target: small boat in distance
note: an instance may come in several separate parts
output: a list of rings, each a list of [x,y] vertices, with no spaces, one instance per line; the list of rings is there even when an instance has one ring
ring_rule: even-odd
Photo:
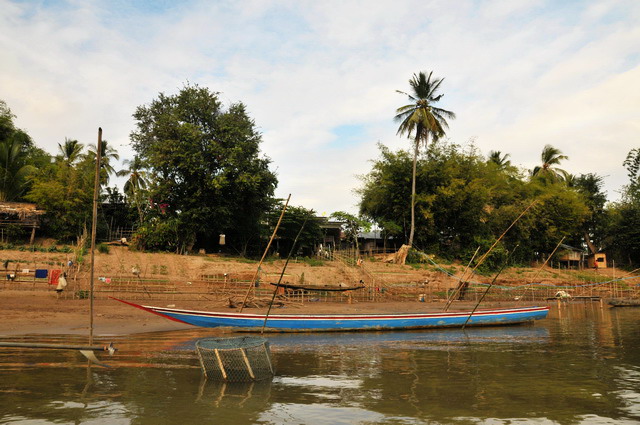
[[[268,332],[301,332],[402,330],[436,328],[447,328],[469,326],[493,326],[523,324],[546,318],[550,307],[528,307],[485,310],[418,313],[342,314],[274,314],[267,317],[263,314],[228,312],[209,312],[139,305],[131,302],[113,298],[115,300],[174,321],[202,327],[226,327],[245,332],[260,331],[265,323],[265,316],[267,318],[264,330]]]

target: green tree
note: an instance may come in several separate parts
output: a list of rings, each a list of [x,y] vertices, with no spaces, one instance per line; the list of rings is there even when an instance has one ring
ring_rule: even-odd
[[[29,186],[28,177],[36,171],[35,167],[27,163],[27,156],[22,144],[15,137],[11,137],[0,142],[0,201],[15,201],[20,199]]]
[[[434,106],[444,95],[437,93],[444,79],[432,78],[433,71],[427,75],[422,71],[410,78],[411,93],[397,91],[407,96],[411,103],[400,107],[396,110],[395,120],[400,123],[397,134],[413,138],[414,147],[411,200],[411,227],[408,242],[410,247],[413,243],[415,228],[416,180],[417,160],[419,149],[422,144],[427,146],[430,137],[435,140],[443,136],[448,126],[447,119],[455,119],[455,113]]]
[[[73,165],[81,158],[84,145],[77,141],[77,140],[65,138],[65,140],[63,144],[58,143],[59,157],[63,161],[68,165]]]
[[[555,182],[564,180],[567,175],[566,171],[555,166],[560,164],[564,160],[568,160],[567,156],[562,154],[560,150],[548,144],[544,148],[541,154],[542,165],[534,167],[531,175],[544,181]]]
[[[342,229],[345,235],[347,242],[355,246],[356,252],[359,252],[358,234],[362,231],[369,231],[371,228],[371,222],[365,218],[356,216],[352,214],[342,211],[336,211],[329,216],[339,222],[342,222]]]
[[[419,198],[416,219],[415,243],[420,249],[451,258],[470,258],[478,246],[487,249],[533,200],[538,200],[538,205],[527,213],[509,232],[494,256],[520,245],[516,253],[517,261],[531,260],[553,249],[562,236],[581,235],[582,225],[588,213],[583,196],[565,185],[543,183],[537,179],[529,180],[509,168],[502,170],[473,149],[463,149],[455,144],[438,141],[428,147],[425,158],[418,161],[416,182]],[[406,213],[407,182],[411,179],[409,168],[411,154],[406,151],[393,152],[381,145],[381,157],[373,162],[372,170],[362,178],[363,185],[359,190],[360,200],[360,213],[377,223],[389,223],[401,225],[406,235],[409,219]],[[493,267],[499,264],[497,260],[492,262]]]
[[[0,201],[19,201],[29,188],[29,178],[36,170],[36,165],[40,164],[44,152],[34,146],[33,142],[26,132],[17,128],[14,123],[15,116],[4,101],[0,100]]]
[[[640,148],[635,148],[630,150],[623,164],[627,171],[629,183],[623,187],[621,200],[609,207],[607,211],[610,221],[606,239],[607,252],[621,263],[637,268],[640,264]]]
[[[608,215],[605,208],[607,200],[606,194],[603,190],[604,181],[603,177],[592,173],[588,173],[575,178],[573,187],[583,196],[586,205],[589,211],[588,217],[584,220],[583,234],[584,240],[592,252],[597,252],[604,243],[605,232],[608,225]]]
[[[39,207],[47,211],[43,224],[45,233],[61,241],[72,242],[84,231],[85,227],[89,228],[91,224],[92,203],[94,186],[94,165],[85,160],[73,165],[64,161],[60,161],[55,163],[51,163],[39,170],[33,175],[31,187],[25,198],[30,201],[37,203]]]
[[[101,147],[101,161],[100,165],[101,167],[102,177],[105,183],[109,181],[109,176],[116,173],[112,163],[120,159],[116,149],[109,145],[107,140],[102,140]],[[90,143],[85,160],[90,163],[96,164],[96,145]]]
[[[166,95],[162,93],[148,105],[138,107],[135,112],[136,128],[131,135],[133,147],[148,172],[150,197],[156,207],[148,213],[143,226],[151,227],[153,220],[175,223],[180,230],[177,240],[179,252],[195,245],[202,247],[214,246],[218,234],[226,233],[228,244],[244,253],[250,244],[258,241],[260,220],[268,210],[277,181],[276,176],[268,168],[270,160],[260,156],[261,137],[243,103],[235,103],[225,110],[216,93],[196,85],[185,85],[177,95]],[[146,245],[141,238],[141,247]]]
[[[138,213],[139,224],[142,224],[144,217],[145,208],[143,206],[148,203],[145,200],[148,194],[147,190],[148,186],[147,178],[147,174],[143,167],[142,161],[139,156],[136,156],[131,160],[124,159],[123,164],[129,167],[116,172],[117,176],[129,176],[123,187],[124,192],[128,199],[135,207]]]
[[[509,158],[510,154],[502,154],[501,151],[490,151],[488,155],[488,161],[496,165],[500,169],[504,169],[511,166],[511,161],[507,158]]]

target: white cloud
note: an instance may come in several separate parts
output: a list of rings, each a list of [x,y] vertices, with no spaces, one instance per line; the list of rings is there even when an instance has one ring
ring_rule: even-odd
[[[482,1],[333,2],[280,2],[256,1],[237,3],[196,1],[185,5],[167,4],[165,9],[144,10],[145,4],[82,2],[56,5],[0,0],[0,88],[0,95],[18,116],[18,125],[26,129],[40,145],[52,152],[65,137],[79,138],[84,143],[95,143],[97,126],[104,126],[105,137],[121,149],[121,157],[132,157],[127,138],[134,125],[131,115],[136,106],[150,102],[159,92],[173,93],[187,80],[221,92],[225,102],[243,101],[263,133],[263,151],[272,159],[280,180],[278,195],[292,194],[292,202],[322,211],[354,210],[358,199],[351,191],[360,184],[354,175],[365,173],[377,155],[376,142],[407,149],[409,142],[396,136],[392,113],[405,99],[394,90],[405,89],[412,73],[426,69],[445,79],[442,107],[455,111],[459,118],[451,123],[451,140],[462,144],[475,135],[480,149],[510,152],[513,161],[528,167],[535,165],[544,144],[551,143],[572,157],[565,167],[575,173],[595,172],[605,176],[610,195],[625,182],[621,163],[628,151],[637,145],[639,30],[640,5],[634,1],[563,4],[540,2]],[[344,149],[337,149],[336,128],[352,125],[362,129]]]

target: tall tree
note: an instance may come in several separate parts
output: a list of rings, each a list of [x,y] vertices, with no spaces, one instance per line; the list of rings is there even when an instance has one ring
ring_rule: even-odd
[[[144,201],[144,196],[143,195],[146,191],[148,186],[147,179],[147,173],[144,171],[142,162],[139,156],[135,155],[133,160],[124,159],[123,164],[129,167],[116,172],[117,176],[129,176],[123,187],[124,192],[130,202],[134,204],[138,213],[139,223],[142,224],[144,215],[142,206]]]
[[[104,173],[102,175],[108,183],[109,176],[116,173],[116,172],[112,164],[113,161],[119,160],[119,155],[116,150],[113,146],[109,145],[107,140],[102,140],[101,161],[101,169]],[[95,144],[90,144],[88,149],[87,160],[92,163],[95,163],[96,155],[97,152]]]
[[[566,171],[555,166],[560,164],[563,160],[567,160],[568,156],[561,154],[563,152],[551,145],[547,144],[544,148],[541,154],[541,160],[542,164],[533,168],[532,175],[546,181],[555,182],[564,180],[567,175]]]
[[[80,158],[84,149],[84,145],[77,141],[77,140],[65,138],[65,140],[63,144],[58,143],[58,149],[60,158],[68,165],[72,165],[77,162]]]
[[[448,126],[447,119],[455,119],[455,114],[450,111],[434,106],[444,95],[437,93],[444,79],[432,77],[433,72],[429,72],[428,76],[422,71],[410,78],[411,93],[401,91],[397,92],[407,96],[411,103],[400,107],[396,110],[395,120],[400,123],[397,134],[413,138],[414,148],[412,175],[411,212],[411,228],[408,243],[410,247],[413,243],[415,227],[416,179],[417,158],[420,146],[428,144],[430,138],[435,140],[443,136]]]
[[[25,192],[28,187],[27,177],[35,171],[35,167],[27,163],[27,156],[20,141],[14,137],[10,137],[0,142],[0,201],[14,201],[19,199]]]
[[[227,246],[232,245],[244,253],[251,239],[258,240],[260,220],[270,206],[270,199],[277,183],[276,177],[268,168],[270,160],[260,156],[261,136],[242,103],[235,103],[225,110],[216,93],[196,85],[185,85],[177,95],[161,94],[148,105],[138,107],[135,112],[136,128],[131,137],[134,149],[149,172],[150,197],[158,208],[149,212],[148,219],[139,231],[141,245],[159,231],[155,223],[171,223],[167,231],[171,234],[179,228],[175,247],[162,247],[164,242],[154,245],[158,248],[183,251],[196,244],[202,248],[214,244],[219,233],[227,234]],[[171,240],[172,236],[160,240]]]
[[[488,155],[488,161],[496,165],[499,169],[503,169],[507,167],[511,166],[511,161],[508,159],[510,155],[509,153],[503,155],[500,151],[490,151]]]

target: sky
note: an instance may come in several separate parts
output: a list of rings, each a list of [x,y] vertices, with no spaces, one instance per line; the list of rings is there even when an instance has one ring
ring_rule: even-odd
[[[411,75],[424,70],[444,79],[439,107],[456,112],[457,118],[449,122],[448,140],[463,145],[473,142],[485,156],[491,149],[509,153],[512,163],[528,170],[539,164],[543,147],[550,143],[570,158],[561,167],[574,174],[596,173],[603,176],[609,200],[615,201],[627,179],[622,163],[630,149],[640,147],[640,1],[634,0],[606,1],[533,0],[443,1],[347,1],[257,1],[165,1],[22,1],[0,0],[0,96],[16,116],[16,125],[29,133],[37,145],[54,154],[66,137],[96,144],[98,126],[123,159],[134,157],[128,136],[136,125],[132,115],[137,106],[148,104],[161,93],[174,94],[187,82],[215,90],[226,105],[242,101],[262,134],[262,154],[270,158],[279,181],[275,195],[325,215],[337,211],[358,212],[357,188],[379,154],[378,142],[394,150],[411,148],[410,140],[396,135],[395,110],[408,102],[397,90],[408,91]]]

